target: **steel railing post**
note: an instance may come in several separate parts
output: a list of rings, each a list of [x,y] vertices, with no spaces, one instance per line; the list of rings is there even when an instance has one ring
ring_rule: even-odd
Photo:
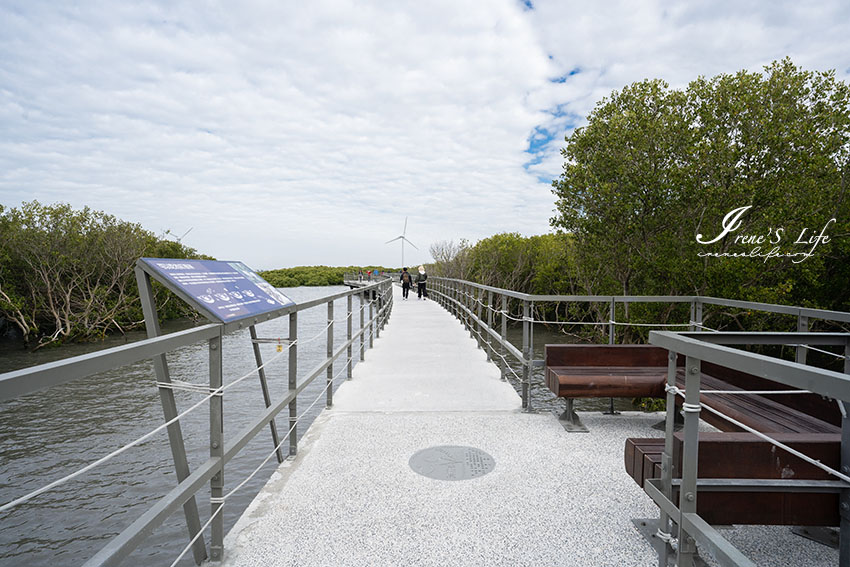
[[[532,301],[529,306],[529,353],[528,362],[529,366],[528,375],[529,400],[528,405],[528,411],[533,410],[533,405],[530,400],[531,390],[531,382],[534,376],[534,360],[535,356],[534,345],[534,319],[535,317],[534,302]]]
[[[374,345],[374,330],[375,326],[374,317],[374,301],[371,297],[369,300],[369,349],[372,349]]]
[[[839,511],[840,517],[839,530],[839,565],[843,566],[850,565],[850,490],[842,489],[839,496]],[[842,412],[842,430],[840,456],[841,472],[846,474],[850,473],[850,414],[850,404],[840,400],[836,403],[841,404]],[[844,347],[844,374],[850,374],[850,339]]]
[[[288,362],[288,387],[290,391],[294,391],[297,387],[297,352],[298,348],[297,343],[298,336],[297,327],[298,311],[289,314],[289,339]],[[290,427],[289,436],[289,456],[294,457],[297,453],[297,395],[289,404],[289,423]]]
[[[696,299],[692,299],[690,303],[689,328],[692,332],[696,330],[694,323],[696,320]]]
[[[483,323],[481,319],[482,305],[482,300],[484,293],[483,288],[479,288],[474,298],[475,300],[475,325],[478,330],[476,334],[476,339],[478,344],[478,348],[484,348]]]
[[[150,276],[137,266],[135,272],[148,338],[160,336],[161,332],[154,302]],[[176,421],[166,428],[178,483],[182,482],[190,475],[190,471],[180,422]],[[201,523],[196,499],[194,495],[183,504],[184,515],[190,538],[194,538],[201,530]],[[158,388],[165,421],[170,422],[179,414],[172,388]],[[154,366],[157,382],[167,384],[171,382],[165,353],[153,357]],[[201,564],[207,557],[206,544],[202,535],[193,544],[193,556],[196,564]]]
[[[507,380],[507,365],[506,352],[507,330],[507,296],[502,293],[501,300],[501,325],[500,348],[500,358],[501,378],[503,381]]]
[[[529,380],[531,363],[530,344],[530,319],[529,302],[523,299],[523,360],[522,389],[522,408],[526,411],[530,411],[529,394]]]
[[[464,325],[463,309],[462,311],[463,301],[462,291],[463,285],[459,282],[455,282],[455,288],[457,316],[458,320]]]
[[[805,346],[801,344],[796,345],[795,361],[800,364],[806,364],[807,356],[807,350]],[[797,324],[797,332],[808,332],[808,317],[801,314],[799,314]]]
[[[465,312],[466,303],[465,288],[465,284],[461,283],[458,283],[458,302],[459,318],[465,329],[467,329],[466,310]]]
[[[470,291],[471,287],[469,284],[465,284],[464,288],[465,308],[464,313],[466,321],[466,326],[469,331],[470,337],[475,339],[476,338],[474,333],[472,317],[472,295]]]
[[[487,296],[487,330],[488,328],[486,344],[487,342],[486,354],[488,362],[492,360],[492,347],[491,332],[493,325],[493,311],[492,307],[493,301],[493,292],[488,289]]]
[[[223,405],[223,395],[220,393],[209,399],[210,449],[210,458],[218,460],[218,470],[210,481],[210,499],[212,516],[210,552],[212,561],[221,561],[223,556],[223,541],[224,537],[223,512],[219,509],[223,506],[224,474]],[[222,373],[222,341],[220,335],[209,340],[209,385],[210,391],[218,390],[223,386]]]
[[[360,333],[360,361],[365,360],[365,333],[366,335],[365,326],[365,293],[362,292],[358,295],[360,304],[359,311]]]
[[[685,400],[682,407],[684,414],[684,442],[682,462],[682,479],[679,496],[679,511],[683,514],[697,512],[698,446],[699,441],[698,432],[699,428],[700,402],[701,360],[690,356],[686,357]],[[680,567],[693,567],[696,550],[695,541],[684,529],[680,521],[679,527],[677,558],[676,564]]]
[[[667,387],[666,402],[665,438],[664,451],[661,458],[661,483],[662,491],[666,498],[672,502],[672,460],[677,407],[675,397],[676,395],[672,388],[676,387],[677,359],[677,353],[669,351],[668,356]],[[660,508],[658,531],[670,537],[672,528],[671,519],[664,509]],[[659,567],[668,567],[669,554],[672,549],[667,542],[662,540],[659,544]]]
[[[456,319],[460,318],[458,301],[459,299],[458,286],[457,282],[451,281],[450,286],[451,310],[453,315]]]
[[[328,360],[333,357],[334,335],[334,301],[329,301],[327,305],[327,318],[328,322],[327,335],[327,348],[326,352]],[[333,362],[328,367],[326,373],[326,407],[330,409],[333,405]]]
[[[697,331],[701,331],[703,327],[703,303],[698,297],[695,301],[695,329],[693,329]]]
[[[352,379],[353,363],[353,350],[352,346],[353,328],[353,294],[349,294],[347,298],[347,377],[348,381]]]
[[[374,323],[374,332],[376,338],[380,338],[381,322],[381,317],[383,310],[382,308],[383,304],[383,297],[381,289],[377,289],[373,291],[375,295],[374,298],[376,304],[377,316]]]
[[[250,325],[249,329],[253,350],[258,368],[258,374],[263,398],[266,409],[271,406],[271,398],[268,386],[267,378],[263,366],[262,354],[257,339],[257,334],[255,325]],[[273,418],[269,423],[273,443],[273,447],[277,448],[275,452],[278,462],[282,463],[284,459],[277,430],[275,421]]]
[[[610,301],[609,316],[609,344],[612,345],[615,343],[615,331],[616,309],[616,302],[613,296]],[[609,397],[609,408],[607,412],[602,412],[611,415],[616,415],[619,413],[614,410],[614,397]]]

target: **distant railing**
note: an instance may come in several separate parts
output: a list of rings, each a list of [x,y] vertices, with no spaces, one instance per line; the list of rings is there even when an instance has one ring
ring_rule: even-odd
[[[371,348],[392,311],[392,287],[390,278],[378,277],[362,287],[326,296],[265,314],[247,323],[216,323],[143,340],[130,344],[0,375],[0,402],[142,360],[154,359],[159,387],[167,422],[156,429],[79,470],[9,502],[0,502],[0,514],[14,513],[14,508],[45,492],[68,482],[167,428],[179,484],[87,561],[84,566],[118,565],[173,513],[183,507],[191,540],[175,563],[191,548],[198,565],[207,557],[204,530],[211,525],[210,556],[211,560],[221,560],[223,551],[223,503],[249,479],[223,495],[223,476],[225,465],[235,456],[264,428],[271,427],[274,447],[266,460],[276,455],[279,462],[283,460],[282,446],[288,439],[290,457],[297,452],[298,395],[319,376],[325,374],[327,382],[323,390],[328,408],[333,404],[333,381],[344,372],[351,379],[355,344],[359,339],[359,359],[364,360],[366,347]],[[176,349],[205,341],[209,344],[209,387],[205,398],[179,415],[173,396],[174,385],[163,366],[165,354]],[[228,439],[223,439],[223,401],[226,391],[237,383],[258,374],[263,391],[266,409],[238,434]],[[210,458],[193,471],[189,472],[179,419],[208,401],[210,414]],[[248,327],[257,365],[243,376],[227,384],[222,383],[222,336],[240,328]],[[288,392],[278,400],[270,399],[263,369],[276,357],[288,355]],[[299,344],[317,339],[326,334],[327,357],[300,377],[297,356]],[[327,305],[327,326],[317,336],[307,339],[300,337],[298,331],[298,312]],[[257,336],[255,324],[284,316],[289,316],[289,336],[285,339],[265,339]],[[201,525],[194,497],[207,483],[210,487],[211,517],[205,525]],[[258,345],[273,341],[285,347],[271,360],[263,361]],[[285,409],[289,409],[289,429],[282,437],[277,435],[273,419]],[[334,318],[334,300],[347,299],[347,314],[341,321]],[[334,345],[334,325],[341,322],[347,326],[346,342]],[[333,362],[341,358],[347,362],[341,372],[333,376]],[[359,314],[360,330],[353,332],[353,318]],[[355,312],[352,299],[360,297],[360,308]]]
[[[343,276],[343,283],[347,285],[350,284],[360,284],[387,279],[394,281],[398,281],[399,272],[385,272],[367,271],[365,272],[362,271],[358,272],[346,272]]]
[[[614,344],[617,326],[628,326],[658,328],[680,328],[691,331],[710,330],[703,325],[704,306],[712,305],[796,316],[798,332],[808,332],[810,320],[816,319],[846,324],[850,322],[850,313],[809,308],[695,296],[532,295],[456,279],[430,276],[428,280],[429,295],[461,321],[486,352],[489,360],[498,360],[503,381],[511,373],[521,385],[522,407],[529,412],[532,368],[543,366],[544,360],[534,358],[534,324],[541,323],[560,325],[597,326],[606,329],[607,344]],[[689,321],[678,323],[648,323],[617,319],[617,305],[627,306],[634,303],[690,304]],[[595,321],[548,321],[533,318],[534,305],[547,302],[583,304],[607,304],[607,318],[603,311]],[[507,338],[508,324],[522,324],[522,348],[517,348]],[[807,344],[788,343],[796,348],[795,361],[805,364],[808,350],[820,350]],[[522,376],[518,375],[507,362],[510,355],[522,366]],[[513,316],[508,309],[509,299],[518,302],[521,313]],[[609,411],[613,414],[613,399]]]

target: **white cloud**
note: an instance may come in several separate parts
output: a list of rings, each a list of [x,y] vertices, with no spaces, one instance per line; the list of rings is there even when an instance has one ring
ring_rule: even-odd
[[[564,135],[612,90],[646,77],[660,77],[679,87],[697,76],[755,68],[788,54],[806,68],[837,68],[846,77],[850,50],[839,23],[848,21],[847,7],[834,1],[809,10],[793,3],[708,3],[686,8],[674,3],[593,3],[536,1],[532,11],[512,0],[453,2],[257,2],[236,5],[186,2],[136,3],[84,2],[75,6],[33,3],[6,4],[0,11],[0,203],[15,207],[23,200],[62,201],[103,210],[157,232],[169,229],[179,234],[194,226],[184,242],[206,253],[264,268],[301,264],[398,263],[400,248],[383,242],[397,235],[409,215],[408,237],[420,248],[420,256],[404,256],[412,262],[427,260],[428,244],[441,240],[476,239],[507,230],[535,234],[546,232],[554,203],[547,180],[559,176]],[[532,155],[526,152],[534,132],[540,133]]]

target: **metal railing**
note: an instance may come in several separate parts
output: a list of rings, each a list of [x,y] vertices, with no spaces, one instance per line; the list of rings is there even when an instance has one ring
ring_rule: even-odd
[[[282,444],[288,439],[290,457],[297,453],[298,395],[319,376],[326,375],[326,403],[329,408],[333,402],[333,363],[342,357],[345,361],[344,370],[351,379],[355,348],[359,340],[359,359],[364,360],[366,347],[371,348],[389,318],[392,308],[391,278],[379,278],[362,287],[326,296],[265,314],[251,323],[214,323],[60,361],[0,374],[0,402],[146,359],[153,359],[166,423],[153,431],[79,470],[35,491],[6,503],[0,503],[0,514],[14,513],[13,509],[45,491],[70,481],[110,458],[138,444],[155,433],[167,428],[177,475],[178,484],[85,563],[86,567],[117,565],[144,541],[147,536],[177,510],[183,508],[191,539],[184,553],[191,548],[196,564],[208,558],[203,530],[210,525],[210,559],[221,560],[224,536],[222,510],[225,499],[243,484],[226,495],[222,491],[225,466],[265,427],[271,428],[274,447],[270,455],[283,460]],[[209,353],[209,396],[179,415],[172,391],[177,385],[170,380],[165,362],[165,353],[201,342],[207,342]],[[266,409],[236,436],[224,438],[222,425],[225,393],[228,387],[253,375],[259,375]],[[302,374],[298,365],[298,313],[327,304],[326,359]],[[209,436],[210,458],[194,470],[189,471],[180,423],[180,417],[209,401],[210,423]],[[222,336],[245,327],[249,328],[257,366],[234,382],[224,384],[222,378]],[[258,344],[272,341],[284,344],[288,360],[288,390],[280,399],[271,400],[266,383],[264,369],[271,360],[264,362]],[[257,336],[256,324],[283,316],[289,316],[289,335],[287,339],[264,339]],[[334,344],[334,300],[347,299],[346,340],[338,346]],[[209,521],[202,527],[194,497],[207,484],[210,488],[211,515]],[[274,423],[275,417],[288,407],[289,428],[285,435],[279,438]],[[359,320],[360,328],[354,333],[352,321],[357,312],[353,308],[353,297],[360,297]]]
[[[157,376],[173,455],[178,474],[178,484],[88,561],[86,566],[117,565],[174,512],[183,507],[192,542],[190,547],[198,564],[208,556],[194,496],[209,483],[211,500],[210,557],[220,560],[223,549],[222,505],[228,496],[222,493],[224,468],[264,427],[271,427],[277,460],[285,458],[280,446],[288,439],[290,456],[297,452],[297,398],[306,386],[322,375],[326,376],[326,405],[333,405],[333,362],[344,356],[349,379],[358,340],[360,361],[385,324],[392,310],[392,283],[397,280],[397,273],[372,283],[347,278],[346,283],[358,283],[354,289],[284,308],[262,316],[263,321],[289,315],[289,336],[284,342],[288,356],[288,390],[282,398],[272,401],[265,386],[264,363],[258,347],[265,340],[257,336],[254,324],[248,325],[257,365],[247,376],[258,374],[263,391],[266,409],[235,437],[224,439],[221,430],[224,392],[229,386],[222,383],[221,341],[224,334],[243,328],[243,323],[211,324],[81,356],[0,375],[0,401],[5,400],[145,359],[164,362],[164,354],[184,346],[207,341],[209,350],[210,458],[191,472],[185,464],[185,454],[170,379]],[[731,340],[728,334],[703,333],[695,336],[653,331],[649,341],[689,357],[689,367],[700,362],[721,360],[758,375],[769,368],[771,379],[794,385],[809,380],[806,387],[839,400],[850,400],[850,388],[842,375],[804,366],[807,349],[814,345],[844,345],[845,357],[848,353],[846,339],[830,339],[827,333],[807,333],[810,318],[850,324],[850,313],[694,296],[597,296],[531,295],[459,280],[431,276],[428,280],[429,296],[462,321],[490,359],[498,361],[503,381],[510,372],[522,383],[522,408],[531,411],[529,398],[531,371],[545,362],[533,358],[534,324],[547,322],[533,317],[535,304],[547,302],[600,303],[608,305],[608,318],[554,323],[605,327],[609,344],[614,344],[617,325],[703,328],[703,305],[716,305],[796,316],[798,332],[779,335],[768,343],[796,346],[796,359],[794,363],[709,344],[710,340]],[[299,377],[298,372],[298,312],[327,304],[328,314],[326,359]],[[690,316],[688,322],[651,324],[617,320],[617,305],[652,303],[690,303]],[[682,526],[684,536],[707,544],[722,557],[738,557],[695,517],[695,507],[665,503],[660,504],[668,522],[673,518]],[[346,342],[334,345],[334,300],[348,298]],[[274,430],[274,418],[288,408],[290,429],[281,439]],[[507,338],[509,321],[522,324],[522,348],[517,348]],[[361,297],[360,330],[353,332],[353,297]],[[0,506],[0,514],[37,495],[39,491]],[[521,377],[508,364],[509,356],[521,363]],[[693,385],[689,381],[685,391],[686,403],[691,403]],[[685,458],[694,459],[697,444],[692,441]],[[693,417],[686,425],[686,435],[695,435]],[[842,450],[842,466],[850,466],[850,459],[845,460],[846,442]],[[518,305],[520,314],[513,316],[508,307]],[[850,507],[842,484],[842,503]],[[695,464],[693,474],[688,473],[687,483],[696,478]],[[666,495],[663,483],[656,492]],[[672,426],[668,412],[668,437]],[[760,340],[768,340],[762,333],[753,344]]]
[[[840,323],[850,323],[850,313],[801,307],[722,299],[702,296],[623,296],[571,295],[533,295],[455,279],[431,276],[428,280],[430,295],[464,324],[470,333],[487,352],[488,360],[497,360],[503,381],[511,372],[521,385],[522,408],[530,412],[531,369],[544,366],[544,360],[534,358],[534,323],[599,326],[606,329],[607,344],[615,344],[616,328],[622,326],[669,328],[684,327],[691,331],[707,329],[703,324],[704,307],[710,305],[796,316],[798,332],[805,333],[809,328],[810,321],[814,319]],[[617,319],[618,306],[623,306],[622,312],[628,313],[626,306],[638,303],[686,304],[690,306],[689,321],[680,323],[645,323]],[[535,305],[543,303],[607,304],[607,315],[602,311],[595,321],[548,321],[533,318]],[[506,337],[509,324],[522,324],[522,347],[517,349]],[[790,342],[795,348],[795,361],[805,364],[810,345]],[[522,376],[517,375],[507,363],[509,355],[522,366]],[[514,317],[508,310],[510,300],[517,305],[521,313]],[[608,413],[613,413],[613,399]],[[486,318],[481,315],[486,309]]]
[[[755,563],[745,556],[696,513],[698,491],[711,490],[762,492],[831,492],[839,494],[840,531],[839,565],[850,565],[850,440],[850,423],[847,412],[850,388],[850,333],[680,333],[651,331],[650,343],[668,350],[667,407],[664,450],[661,463],[662,478],[645,480],[644,488],[660,509],[657,536],[662,543],[658,546],[659,566],[666,566],[675,542],[676,566],[688,567],[693,566],[697,543],[707,548],[723,566],[754,567]],[[833,469],[744,424],[733,420],[701,402],[700,382],[702,361],[734,369],[795,388],[794,393],[804,390],[835,400],[841,411],[841,433],[840,470]],[[732,421],[735,425],[829,473],[837,480],[762,479],[707,479],[698,477],[699,419],[701,410],[708,410]],[[798,344],[843,346],[844,356],[844,374],[728,347],[722,345],[786,345]],[[678,504],[673,501],[673,458],[675,399],[677,395],[683,397],[684,433]],[[685,357],[685,391],[676,387],[677,360],[680,355]]]

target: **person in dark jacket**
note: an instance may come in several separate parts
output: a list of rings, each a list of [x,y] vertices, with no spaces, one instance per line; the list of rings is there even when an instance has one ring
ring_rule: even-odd
[[[418,291],[418,299],[427,299],[427,294],[426,283],[427,275],[424,266],[420,265],[418,269],[419,273],[416,278],[416,280]]]
[[[403,294],[403,298],[405,301],[408,297],[410,286],[411,288],[412,278],[407,267],[403,267],[403,270],[401,274],[400,279],[402,286]]]

